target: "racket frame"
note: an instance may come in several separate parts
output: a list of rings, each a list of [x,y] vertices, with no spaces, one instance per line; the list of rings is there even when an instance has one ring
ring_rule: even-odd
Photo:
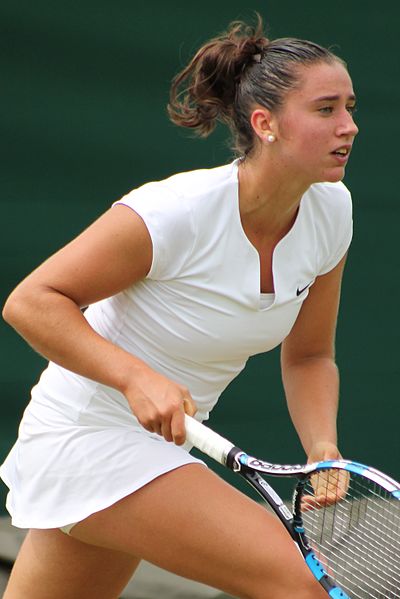
[[[330,460],[303,465],[299,464],[289,465],[271,463],[251,456],[217,433],[188,416],[184,416],[187,434],[187,440],[204,453],[243,478],[268,504],[280,520],[295,543],[312,573],[331,598],[336,599],[351,599],[335,582],[327,573],[310,546],[303,524],[300,507],[301,499],[305,484],[312,476],[322,471],[335,469],[361,475],[380,485],[390,493],[396,499],[400,499],[400,484],[390,477],[373,468],[348,460]],[[297,482],[293,497],[292,513],[279,495],[261,474],[279,477],[296,478]]]
[[[303,524],[299,507],[301,499],[301,490],[307,480],[315,473],[326,468],[317,468],[321,463],[304,466],[298,465],[284,465],[267,463],[252,457],[248,455],[238,447],[232,447],[226,458],[226,467],[238,474],[263,498],[278,517],[297,546],[312,574],[328,594],[335,599],[351,599],[348,595],[343,591],[327,573],[310,546]],[[260,472],[274,476],[291,478],[296,477],[298,481],[294,495],[292,513],[279,495],[267,481],[261,476]]]

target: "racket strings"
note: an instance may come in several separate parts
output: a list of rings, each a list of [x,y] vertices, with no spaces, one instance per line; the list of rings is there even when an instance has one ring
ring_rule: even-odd
[[[329,549],[331,562],[332,551],[335,551],[336,565],[335,569],[331,566],[336,579],[341,578],[349,583],[353,580],[357,582],[358,587],[364,578],[365,591],[369,590],[367,596],[376,596],[372,594],[375,583],[379,583],[380,596],[391,596],[391,588],[397,588],[396,578],[396,574],[391,572],[390,567],[382,568],[383,564],[387,565],[385,560],[386,556],[379,545],[380,540],[378,535],[371,535],[369,529],[366,530],[365,526],[360,526],[359,532],[355,526],[352,527],[351,535],[347,532],[348,523],[342,519],[341,528],[344,526],[344,532],[339,530],[339,543],[335,540],[334,544],[329,542],[325,544],[324,553],[328,555],[326,549]],[[363,542],[367,551],[364,555],[353,549],[354,544],[358,543]],[[354,522],[355,517],[359,520],[362,509],[357,509],[355,515],[355,510],[351,509],[350,521]],[[374,583],[370,584],[365,574],[374,571]],[[353,566],[352,577],[348,573],[348,566],[351,562]],[[335,518],[337,527],[341,518]],[[372,562],[379,564],[379,568],[376,567]],[[326,514],[324,520],[326,530]],[[376,546],[378,551],[373,552]],[[319,543],[323,546],[320,538]]]
[[[352,596],[363,597],[377,597],[373,592],[378,583],[380,592],[379,597],[395,597],[399,595],[392,594],[392,589],[397,587],[396,578],[386,567],[385,571],[372,567],[377,577],[372,585],[365,576],[365,572],[371,570],[371,559],[359,555],[349,547],[345,550],[332,544],[326,543],[325,546],[321,546],[317,552],[321,559],[321,552],[325,557],[335,551],[336,563],[332,565],[332,560],[326,562],[326,568],[336,581],[341,581],[342,586],[353,590]],[[355,588],[362,587],[368,594],[364,594],[354,593]],[[353,570],[349,573],[349,561],[352,561]],[[378,559],[374,559],[376,564],[380,563]]]
[[[392,590],[398,588],[399,572],[399,568],[395,561],[389,562],[385,546],[381,544],[381,534],[376,527],[377,525],[382,526],[382,521],[378,521],[376,517],[369,518],[371,521],[368,527],[364,524],[367,513],[363,514],[363,519],[359,519],[361,510],[357,510],[358,526],[353,526],[350,539],[351,544],[348,547],[346,552],[339,550],[338,553],[347,566],[350,558],[363,574],[365,581],[365,587],[370,590],[378,586],[382,596],[391,596]],[[353,550],[353,544],[359,544],[362,543],[365,550],[365,555],[360,555],[357,551],[357,547]],[[365,571],[374,573],[374,580],[373,585],[369,583],[365,575]],[[354,522],[354,509],[352,509],[350,520]],[[356,574],[353,575],[359,581],[360,577]],[[398,547],[396,553],[399,554]],[[390,534],[389,538],[394,535]]]
[[[309,543],[326,570],[346,592],[358,599],[393,599],[400,598],[400,501],[378,484],[361,475],[345,473],[335,470],[314,474],[304,487],[301,516]]]

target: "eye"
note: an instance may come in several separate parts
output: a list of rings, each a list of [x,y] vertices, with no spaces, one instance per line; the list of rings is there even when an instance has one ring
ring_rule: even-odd
[[[333,106],[325,106],[323,107],[318,109],[319,112],[323,114],[331,114],[333,111]]]
[[[357,110],[357,109],[356,105],[350,105],[352,106],[347,106],[347,111],[352,115],[354,115]]]

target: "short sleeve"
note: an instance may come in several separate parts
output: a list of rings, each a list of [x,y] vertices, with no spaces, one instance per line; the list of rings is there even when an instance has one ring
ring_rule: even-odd
[[[153,279],[166,280],[181,275],[193,244],[193,231],[191,214],[183,198],[159,182],[152,182],[132,191],[117,201],[112,205],[127,205],[141,217],[149,232],[152,242],[153,255],[151,267],[147,277]]]
[[[348,250],[352,239],[353,231],[352,204],[351,195],[348,189],[342,183],[334,185],[327,185],[326,190],[326,196],[323,201],[326,212],[325,217],[325,225],[319,233],[321,237],[319,245],[320,248],[319,275],[325,274],[332,270],[340,261],[344,256]]]

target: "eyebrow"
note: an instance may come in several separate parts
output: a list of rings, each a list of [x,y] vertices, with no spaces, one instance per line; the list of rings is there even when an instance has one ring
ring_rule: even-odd
[[[319,97],[313,100],[313,102],[330,101],[336,101],[340,99],[340,96],[338,95],[333,95],[329,96],[325,96]],[[355,101],[356,101],[356,97],[354,94],[350,94],[352,95],[348,96],[348,100]]]

